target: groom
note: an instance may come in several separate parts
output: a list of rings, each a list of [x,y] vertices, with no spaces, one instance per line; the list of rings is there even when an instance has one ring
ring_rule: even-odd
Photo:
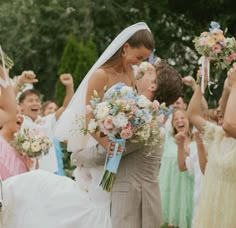
[[[162,224],[162,213],[159,188],[157,179],[162,151],[162,146],[145,146],[140,144],[126,143],[126,150],[123,155],[112,191],[111,211],[112,227],[115,228],[159,228]],[[160,103],[165,101],[167,105],[174,103],[178,98],[182,92],[182,80],[178,72],[166,63],[160,62],[154,68],[149,62],[143,76],[138,80],[136,84],[139,95],[145,95],[150,101],[157,99]],[[98,144],[96,146],[72,153],[71,160],[76,165],[81,165],[91,167],[104,164],[107,150]]]

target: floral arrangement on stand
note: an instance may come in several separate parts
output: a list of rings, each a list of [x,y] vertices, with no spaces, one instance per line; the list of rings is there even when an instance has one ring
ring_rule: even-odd
[[[37,161],[39,158],[47,154],[48,154],[49,150],[52,145],[52,144],[51,140],[40,131],[36,129],[30,129],[26,128],[28,129],[23,129],[23,131],[19,131],[15,133],[15,137],[11,144],[15,149],[18,153],[29,158]]]
[[[101,101],[96,91],[95,91],[90,103],[86,108],[86,112],[93,114],[93,118],[89,121],[87,128],[84,124],[80,131],[86,133],[95,133],[99,131],[106,136],[115,144],[115,148],[113,152],[113,156],[108,158],[105,167],[105,171],[100,184],[104,190],[111,192],[116,175],[122,155],[123,154],[118,152],[118,148],[122,148],[124,152],[126,141],[137,143],[141,143],[145,145],[155,145],[162,142],[163,138],[163,133],[160,128],[161,124],[157,117],[162,114],[168,111],[165,104],[161,104],[156,100],[152,102],[142,95],[138,96],[137,92],[131,87],[129,87],[122,83],[118,83],[109,89],[105,94],[102,103]]]
[[[221,69],[227,69],[232,63],[236,58],[236,41],[234,37],[225,37],[225,32],[220,29],[220,25],[216,22],[211,22],[210,26],[209,31],[202,32],[200,35],[193,40],[197,53],[203,56],[198,60],[201,65],[201,74],[204,79],[206,74],[210,84],[210,62],[212,62],[216,68]],[[202,81],[201,85],[203,91],[204,89],[204,80],[200,80]]]

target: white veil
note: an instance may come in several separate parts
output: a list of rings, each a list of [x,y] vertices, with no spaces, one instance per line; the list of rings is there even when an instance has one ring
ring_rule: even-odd
[[[86,94],[88,82],[89,79],[96,69],[97,69],[113,56],[131,36],[137,32],[137,31],[146,29],[150,31],[147,25],[143,22],[139,22],[128,27],[121,32],[112,42],[106,49],[84,78],[66,109],[59,119],[55,129],[55,134],[57,138],[61,141],[67,141],[67,150],[73,152],[83,148],[86,148],[89,144],[89,147],[97,143],[97,142],[93,137],[88,134],[84,136],[84,135],[74,128],[79,128],[75,126],[76,118],[83,116],[85,116],[86,98]]]

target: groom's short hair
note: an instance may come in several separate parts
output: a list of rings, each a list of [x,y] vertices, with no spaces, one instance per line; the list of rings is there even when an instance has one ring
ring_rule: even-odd
[[[155,93],[155,99],[157,99],[160,103],[165,102],[167,106],[168,106],[174,103],[182,94],[183,87],[182,78],[180,74],[171,66],[166,62],[162,60],[155,65],[157,76],[157,89]]]

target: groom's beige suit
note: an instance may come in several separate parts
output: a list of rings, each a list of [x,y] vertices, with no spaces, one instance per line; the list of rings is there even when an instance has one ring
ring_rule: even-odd
[[[126,148],[126,152],[124,152],[119,167],[115,182],[112,191],[111,211],[112,227],[115,228],[159,228],[162,224],[162,212],[158,182],[157,176],[159,171],[162,148],[157,146],[153,147],[136,144],[127,143]],[[104,165],[106,155],[106,151],[102,146],[98,145],[78,152],[73,153],[71,158],[74,164],[76,160],[78,163],[88,167],[99,165]]]

